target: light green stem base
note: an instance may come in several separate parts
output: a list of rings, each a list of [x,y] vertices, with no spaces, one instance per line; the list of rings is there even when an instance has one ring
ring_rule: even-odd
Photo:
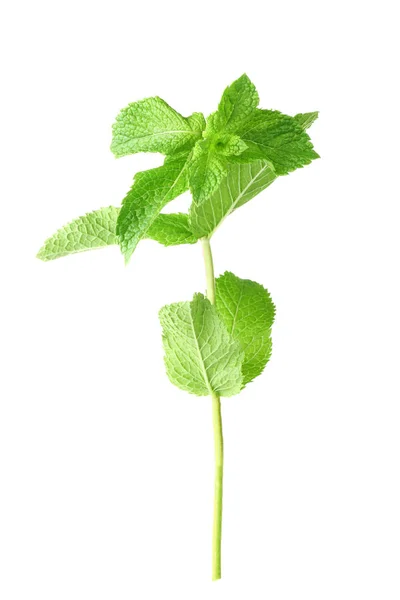
[[[212,394],[212,412],[214,436],[215,454],[215,474],[213,535],[212,540],[212,580],[215,581],[221,578],[221,549],[222,527],[222,511],[223,489],[223,436],[220,398],[216,394]],[[203,238],[202,242],[207,284],[207,296],[211,304],[215,304],[215,282],[213,262],[209,238]]]
[[[212,408],[214,435],[215,455],[215,476],[214,499],[214,518],[213,529],[212,552],[212,581],[217,580],[221,578],[221,549],[222,527],[222,513],[223,491],[223,435],[222,428],[221,407],[220,398],[214,394],[212,397]]]

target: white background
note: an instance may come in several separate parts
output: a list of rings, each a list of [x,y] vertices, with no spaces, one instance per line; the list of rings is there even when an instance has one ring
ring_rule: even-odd
[[[137,2],[39,1],[5,2],[1,22],[2,90],[1,97],[1,292],[0,537],[0,596],[2,600],[226,599],[239,598],[282,600],[399,600],[400,592],[399,221],[399,168],[398,28],[394,2]],[[69,220],[98,207],[120,203],[136,171],[162,164],[159,155],[137,155],[115,160],[109,150],[111,125],[118,111],[130,101],[158,94],[183,114],[214,111],[223,89],[245,71],[257,85],[263,107],[290,113],[319,110],[321,116],[309,132],[322,159],[280,180],[224,223],[212,242],[217,274],[227,269],[267,285],[277,306],[273,355],[265,373],[240,396],[223,400],[226,459],[222,582],[210,583],[213,455],[210,400],[187,395],[170,384],[164,372],[157,312],[166,303],[187,299],[205,287],[200,247],[167,248],[143,241],[126,269],[117,246],[44,263],[34,257],[44,239]],[[171,203],[170,211],[187,208],[189,197]]]

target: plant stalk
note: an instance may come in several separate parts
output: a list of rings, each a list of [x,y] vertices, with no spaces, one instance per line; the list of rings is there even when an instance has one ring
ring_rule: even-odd
[[[207,297],[211,304],[215,304],[215,281],[213,260],[209,238],[202,238],[202,243],[203,253],[205,268],[206,277]]]
[[[213,393],[211,394],[212,406],[212,413],[214,436],[215,458],[214,510],[213,525],[212,548],[212,580],[215,581],[221,578],[221,549],[222,527],[223,474],[223,432],[222,427],[221,404],[219,396]],[[215,304],[215,281],[213,261],[209,238],[203,238],[202,243],[207,285],[207,297],[211,304]]]

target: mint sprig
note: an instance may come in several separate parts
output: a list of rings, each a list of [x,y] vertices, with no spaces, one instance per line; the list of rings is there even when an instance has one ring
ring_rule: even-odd
[[[227,272],[215,279],[210,240],[215,232],[230,214],[248,202],[281,176],[306,165],[318,157],[306,131],[317,118],[318,112],[300,113],[292,117],[275,110],[260,109],[257,89],[245,74],[225,89],[216,111],[205,120],[201,112],[184,117],[159,97],[149,98],[130,104],[120,112],[114,125],[111,149],[116,157],[143,152],[157,152],[165,155],[164,165],[137,174],[120,207],[111,206],[94,211],[67,224],[46,241],[38,253],[38,258],[47,261],[80,252],[118,244],[127,263],[141,240],[152,239],[166,246],[200,242],[203,250],[207,290],[206,297],[196,292],[193,299],[164,306],[160,312],[167,375],[174,385],[192,394],[211,397],[215,444],[215,491],[212,560],[212,579],[219,579],[221,574],[222,496],[224,462],[221,405],[220,398],[235,395],[262,373],[271,356],[272,345],[271,332],[275,315],[275,307],[268,291],[260,284]],[[166,205],[189,189],[193,197],[188,214],[162,212]]]

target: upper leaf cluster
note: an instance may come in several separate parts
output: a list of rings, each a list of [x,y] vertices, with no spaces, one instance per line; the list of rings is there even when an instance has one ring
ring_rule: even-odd
[[[318,157],[305,130],[314,122],[319,113],[300,114],[292,117],[273,110],[260,109],[257,90],[247,75],[243,75],[224,90],[218,109],[206,119],[200,112],[185,118],[159,97],[149,98],[130,104],[119,113],[114,124],[111,148],[116,157],[142,152],[157,152],[165,155],[164,164],[160,167],[137,173],[120,209],[102,209],[75,221],[59,231],[45,243],[38,255],[40,259],[47,260],[96,247],[119,243],[127,263],[140,240],[150,238],[166,244],[191,243],[202,237],[211,236],[219,225],[229,214],[266,188],[278,177],[307,164]],[[188,190],[192,193],[193,201],[188,214],[165,219],[160,214],[167,203]],[[110,222],[110,215],[115,219],[113,235],[108,235],[103,225]],[[183,217],[185,232],[182,236]]]

